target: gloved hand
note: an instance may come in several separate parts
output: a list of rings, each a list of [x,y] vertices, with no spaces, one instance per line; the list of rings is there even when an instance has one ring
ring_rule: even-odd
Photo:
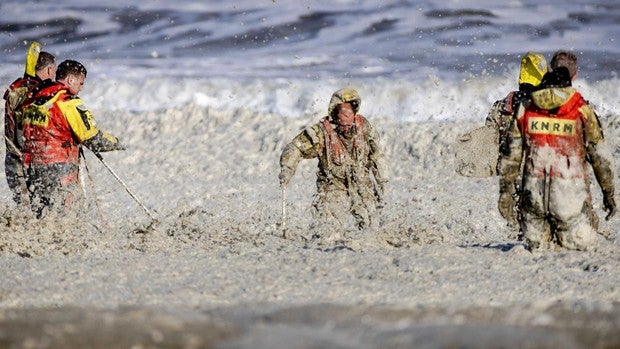
[[[126,150],[126,147],[122,144],[120,142],[116,142],[118,143],[116,144],[114,149],[112,150],[122,150],[122,151]]]
[[[514,228],[518,227],[518,222],[515,210],[515,199],[512,194],[513,193],[507,192],[502,192],[499,197],[498,204],[498,209],[503,218],[507,221],[509,227]]]
[[[287,187],[289,182],[293,175],[293,171],[286,167],[282,167],[279,175],[280,185],[282,187]]]
[[[604,219],[609,220],[615,215],[616,211],[616,205],[613,193],[603,193],[603,200],[605,211],[609,213],[607,215]]]
[[[385,184],[381,183],[376,186],[375,190],[376,206],[377,209],[381,209],[385,207],[385,192],[384,185]]]

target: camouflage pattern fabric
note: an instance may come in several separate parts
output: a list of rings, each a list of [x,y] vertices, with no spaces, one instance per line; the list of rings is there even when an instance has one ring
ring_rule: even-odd
[[[533,105],[528,108],[521,107],[511,126],[508,145],[500,163],[500,196],[507,195],[520,185],[521,189],[519,208],[520,212],[519,223],[529,247],[534,248],[554,242],[568,249],[585,250],[594,245],[598,224],[598,218],[592,208],[587,162],[592,166],[597,180],[603,192],[605,209],[609,212],[609,217],[615,213],[613,164],[611,153],[606,145],[598,118],[592,109],[572,87],[551,87],[532,93]],[[508,207],[504,205],[503,210],[508,211]],[[523,178],[519,180],[521,170]]]
[[[348,218],[352,217],[360,230],[374,224],[377,208],[383,205],[384,185],[387,181],[377,134],[370,122],[360,115],[356,115],[355,126],[344,134],[326,117],[320,122],[307,128],[295,137],[283,150],[280,161],[281,168],[280,179],[281,185],[286,186],[293,175],[301,159],[318,158],[317,181],[317,192],[312,205],[313,209],[314,226],[326,224],[335,224],[335,226],[343,226]],[[330,104],[330,112],[339,103],[348,102],[350,98],[357,98],[359,108],[359,94],[346,91],[350,93],[335,93]],[[343,147],[342,153],[335,152],[336,143]]]

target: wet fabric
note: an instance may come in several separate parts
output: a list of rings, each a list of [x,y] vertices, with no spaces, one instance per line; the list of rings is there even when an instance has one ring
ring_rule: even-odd
[[[520,215],[519,222],[528,245],[532,248],[553,242],[569,249],[583,250],[592,246],[595,242],[598,219],[593,211],[589,182],[588,163],[593,167],[596,177],[605,197],[613,199],[614,190],[612,157],[606,146],[601,128],[597,116],[580,94],[571,87],[553,88],[532,92],[532,104],[526,108],[520,108],[516,119],[511,128],[508,152],[502,155],[500,166],[500,174],[505,182],[517,181],[519,172],[523,169],[519,207]]]
[[[541,82],[544,76],[548,69],[548,65],[546,60],[543,55],[538,53],[529,52],[521,58],[521,62],[519,80],[519,84],[529,84],[534,86],[538,86]]]
[[[495,102],[486,118],[485,125],[496,128],[498,132],[499,155],[497,166],[497,173],[499,177],[499,185],[500,189],[498,203],[498,209],[503,218],[507,221],[507,225],[514,230],[518,229],[519,199],[521,192],[520,185],[521,171],[509,174],[501,168],[502,155],[508,155],[511,149],[510,145],[511,131],[517,112],[521,108],[527,109],[531,102],[531,94],[543,81],[548,69],[547,61],[542,54],[529,52],[522,57],[519,78],[519,90],[511,92],[503,99]]]
[[[498,132],[499,155],[496,172],[500,177],[499,181],[500,191],[498,202],[498,209],[503,218],[507,221],[507,225],[514,230],[518,229],[518,202],[519,190],[518,181],[514,178],[506,179],[506,176],[501,174],[501,164],[502,154],[508,154],[510,147],[509,141],[510,137],[510,130],[517,111],[522,106],[527,107],[531,101],[531,97],[529,91],[529,87],[522,85],[520,90],[511,92],[503,99],[496,101],[490,110],[485,121],[485,125],[496,128]]]
[[[62,212],[66,212],[75,207],[79,201],[83,200],[82,190],[79,183],[79,166],[75,163],[56,163],[56,164],[32,166],[28,168],[28,178],[27,182],[30,193],[30,203],[32,211],[36,214],[37,218],[42,218],[52,211],[57,213]]]
[[[23,108],[23,131],[25,139],[22,156],[23,165],[27,168],[28,182],[32,209],[40,218],[49,210],[63,210],[68,209],[77,192],[80,147],[85,146],[94,151],[99,152],[124,149],[116,138],[98,129],[92,115],[79,98],[71,93],[62,83],[49,81],[38,87],[31,102]]]
[[[78,163],[78,145],[99,136],[97,141],[89,144],[95,146],[93,151],[106,151],[123,149],[116,138],[98,129],[91,113],[77,96],[71,94],[63,84],[56,82],[37,91],[31,104],[25,107],[23,112],[24,118],[24,135],[25,139],[23,161],[26,166],[35,165],[44,165],[58,163]]]
[[[21,155],[23,148],[22,120],[21,107],[31,97],[31,93],[41,81],[39,78],[26,75],[23,77],[15,80],[5,92],[4,96],[5,104],[4,126],[5,134],[5,173],[8,186],[12,193],[13,200],[19,205],[28,201],[25,178]]]
[[[378,136],[370,123],[362,115],[356,115],[354,126],[345,134],[340,134],[328,117],[323,118],[319,123],[307,128],[299,134],[285,147],[280,160],[282,171],[280,176],[282,185],[286,185],[294,173],[299,161],[303,159],[318,158],[317,181],[317,193],[313,202],[313,216],[316,226],[335,223],[337,227],[345,225],[346,216],[353,217],[357,228],[366,228],[372,224],[378,206],[382,205],[384,185],[386,181],[379,144]]]

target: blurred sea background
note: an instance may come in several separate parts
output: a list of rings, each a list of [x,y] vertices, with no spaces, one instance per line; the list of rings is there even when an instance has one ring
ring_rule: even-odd
[[[601,115],[617,114],[620,107],[618,76],[620,68],[620,3],[613,0],[557,0],[549,1],[519,0],[499,2],[490,0],[466,1],[445,0],[399,1],[368,0],[358,1],[239,0],[235,1],[161,0],[62,0],[51,2],[32,0],[5,0],[0,3],[0,79],[5,86],[22,74],[26,49],[33,40],[41,42],[58,60],[75,59],[85,64],[90,74],[81,96],[92,110],[121,110],[138,112],[179,108],[190,104],[222,109],[244,108],[290,117],[319,117],[325,113],[329,97],[334,90],[347,85],[357,87],[363,98],[362,113],[367,116],[380,115],[399,121],[422,122],[436,120],[483,120],[491,103],[517,87],[519,58],[527,51],[541,52],[549,59],[558,48],[572,50],[578,55],[580,72],[575,85],[597,108]]]

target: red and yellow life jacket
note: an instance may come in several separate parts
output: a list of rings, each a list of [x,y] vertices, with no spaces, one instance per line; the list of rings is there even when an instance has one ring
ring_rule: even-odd
[[[579,93],[575,92],[565,103],[555,110],[546,110],[530,106],[519,119],[519,125],[523,135],[527,151],[525,155],[530,157],[530,162],[534,168],[528,170],[533,173],[549,172],[551,176],[557,175],[559,169],[569,166],[582,167],[585,160],[584,117],[580,110],[586,103]],[[584,176],[576,171],[570,175],[579,177]],[[547,168],[541,169],[543,162]],[[566,165],[566,161],[575,163]],[[543,149],[548,148],[549,152]]]
[[[25,166],[36,165],[45,165],[57,163],[77,163],[79,152],[78,143],[74,138],[72,130],[67,120],[63,114],[60,103],[72,100],[76,97],[70,93],[64,85],[58,82],[43,88],[34,95],[31,103],[24,106],[23,114],[24,122],[23,130],[25,139],[23,154],[23,162]]]

